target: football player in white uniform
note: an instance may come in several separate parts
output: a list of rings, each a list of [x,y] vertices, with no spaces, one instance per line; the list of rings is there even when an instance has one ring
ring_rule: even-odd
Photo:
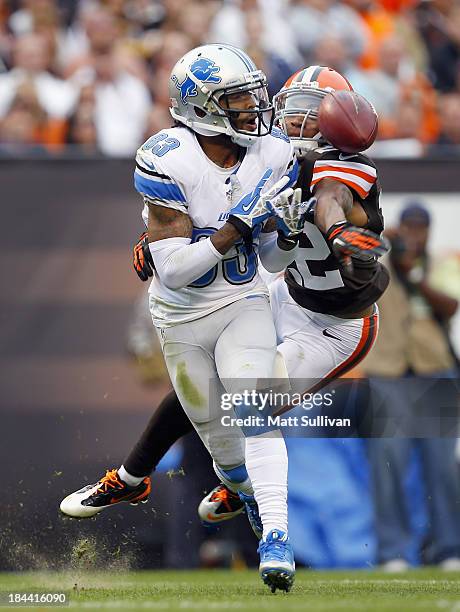
[[[313,192],[317,200],[315,208],[309,210],[303,231],[298,238],[299,245],[291,251],[286,280],[279,278],[270,286],[271,304],[277,332],[278,349],[283,355],[294,391],[306,391],[307,379],[322,379],[324,384],[355,366],[369,351],[377,335],[377,312],[373,304],[384,290],[388,281],[387,272],[376,260],[386,249],[385,242],[379,238],[383,223],[379,202],[380,190],[374,163],[362,154],[346,156],[323,140],[317,129],[317,108],[327,92],[333,89],[351,89],[349,83],[335,71],[322,67],[314,66],[295,73],[275,98],[277,123],[290,135],[301,163],[301,173],[297,184],[303,193],[302,200],[308,200]],[[131,487],[142,497],[147,475],[152,471],[171,444],[189,430],[173,392],[165,398],[153,416],[143,435],[120,470],[136,476]],[[199,510],[203,522],[215,523],[227,520],[242,512],[244,508],[238,496],[221,484],[204,498]],[[134,266],[141,279],[145,280],[152,274],[151,259],[144,235],[134,249]],[[282,243],[289,233],[298,233],[289,216],[293,201],[280,198],[277,209]],[[262,262],[273,271],[280,269],[279,263],[261,253]],[[101,493],[93,495],[93,504],[108,508],[109,501]],[[279,499],[283,497],[283,482],[279,471],[273,474],[274,485],[279,487]],[[117,490],[120,496],[130,488],[120,483]],[[263,517],[265,502],[259,499],[260,512]],[[365,249],[359,237],[367,238]],[[352,256],[353,266],[348,265]]]
[[[176,125],[151,137],[139,149],[136,157],[135,186],[144,201],[143,217],[148,229],[150,254],[156,271],[150,287],[150,312],[159,337],[170,378],[181,405],[212,456],[216,472],[221,481],[245,502],[248,515],[256,531],[261,528],[256,501],[261,496],[269,503],[279,492],[265,489],[272,479],[266,469],[270,464],[286,481],[287,452],[282,437],[246,437],[223,426],[218,398],[224,393],[238,393],[255,389],[258,381],[269,379],[273,376],[276,351],[276,335],[270,308],[267,287],[258,274],[258,251],[283,261],[282,268],[290,261],[276,240],[276,232],[263,233],[263,224],[270,215],[267,205],[285,187],[297,179],[297,163],[290,140],[279,130],[272,130],[273,108],[268,99],[265,76],[245,53],[229,45],[212,44],[196,48],[180,59],[172,70],[170,81],[171,113]],[[293,582],[294,568],[291,547],[287,538],[287,505],[273,503],[263,517],[264,535],[268,542],[265,557],[271,580],[287,588]],[[88,515],[96,513],[85,501],[94,492],[89,486],[77,498],[80,511]],[[72,514],[74,496],[61,503],[61,511]],[[283,534],[282,544],[275,542],[270,546],[270,533]],[[264,465],[259,464],[261,452],[264,456]]]

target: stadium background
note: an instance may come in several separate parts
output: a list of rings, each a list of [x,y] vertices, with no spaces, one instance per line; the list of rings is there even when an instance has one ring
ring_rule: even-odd
[[[63,563],[85,536],[104,542],[104,562],[127,559],[138,567],[193,567],[218,561],[225,565],[254,560],[240,541],[252,539],[243,521],[218,535],[218,544],[201,544],[205,535],[196,523],[195,502],[215,478],[192,440],[175,452],[155,477],[151,504],[141,509],[123,508],[83,524],[68,522],[58,516],[57,507],[63,494],[95,479],[106,467],[119,465],[168,384],[161,375],[145,384],[145,364],[134,328],[135,303],[143,290],[131,268],[130,248],[141,228],[139,202],[132,188],[132,155],[146,136],[168,124],[166,84],[171,65],[185,50],[205,41],[222,40],[243,46],[267,72],[273,94],[295,68],[311,63],[329,64],[345,73],[358,90],[375,102],[381,116],[381,134],[374,148],[384,190],[382,201],[388,227],[397,220],[399,208],[410,200],[425,203],[433,215],[432,249],[438,281],[460,298],[460,251],[457,238],[460,136],[459,3],[453,0],[425,2],[349,2],[264,0],[235,2],[151,1],[147,0],[86,2],[35,0],[0,3],[0,180],[3,206],[0,269],[3,290],[0,299],[0,398],[2,479],[0,569],[35,568]],[[292,535],[299,560],[315,567],[365,567],[375,563],[375,539],[365,454],[360,440],[291,440],[290,482]],[[428,525],[423,506],[424,496],[415,462],[408,485],[418,541],[425,537]],[[452,342],[460,347],[459,315],[452,324]],[[413,562],[419,563],[414,540]]]

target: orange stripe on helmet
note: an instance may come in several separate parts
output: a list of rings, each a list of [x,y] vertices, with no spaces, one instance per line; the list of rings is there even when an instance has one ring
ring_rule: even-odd
[[[283,87],[284,88],[286,88],[290,86],[294,80],[302,71],[303,70],[298,70],[298,71],[291,75],[285,83]]]
[[[347,79],[339,73],[331,68],[326,67],[317,75],[316,80],[320,88],[323,89],[329,88],[335,90],[343,90],[354,91],[351,85]]]

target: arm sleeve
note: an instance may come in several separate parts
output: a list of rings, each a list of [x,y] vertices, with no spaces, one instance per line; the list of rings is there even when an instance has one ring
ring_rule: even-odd
[[[259,247],[259,254],[260,260],[264,268],[269,272],[275,273],[283,271],[286,267],[294,261],[298,252],[298,244],[292,250],[284,250],[279,247],[277,242],[278,236],[277,231],[264,234],[263,232],[260,236]]]
[[[285,188],[292,187],[296,184],[299,176],[299,165],[295,155],[293,155],[287,167],[286,172],[287,176],[289,176],[289,182]]]
[[[203,275],[220,262],[223,257],[215,248],[209,238],[192,243],[190,238],[176,237],[157,241],[149,244],[150,251],[155,265],[155,271],[164,285],[170,290],[178,290],[188,285]]]

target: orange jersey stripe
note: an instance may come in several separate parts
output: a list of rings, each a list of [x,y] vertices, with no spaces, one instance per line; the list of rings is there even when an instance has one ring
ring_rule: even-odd
[[[313,171],[313,175],[316,173],[328,171],[338,171],[356,175],[371,183],[374,183],[376,179],[374,176],[364,171],[353,168],[346,166],[337,166],[330,165],[326,166],[315,166]]]
[[[369,191],[364,190],[363,188],[351,179],[350,180],[339,177],[335,177],[331,176],[332,179],[346,184],[358,193],[359,196],[364,199],[368,195]],[[311,185],[314,185],[324,179],[329,177],[320,177],[311,181]]]

